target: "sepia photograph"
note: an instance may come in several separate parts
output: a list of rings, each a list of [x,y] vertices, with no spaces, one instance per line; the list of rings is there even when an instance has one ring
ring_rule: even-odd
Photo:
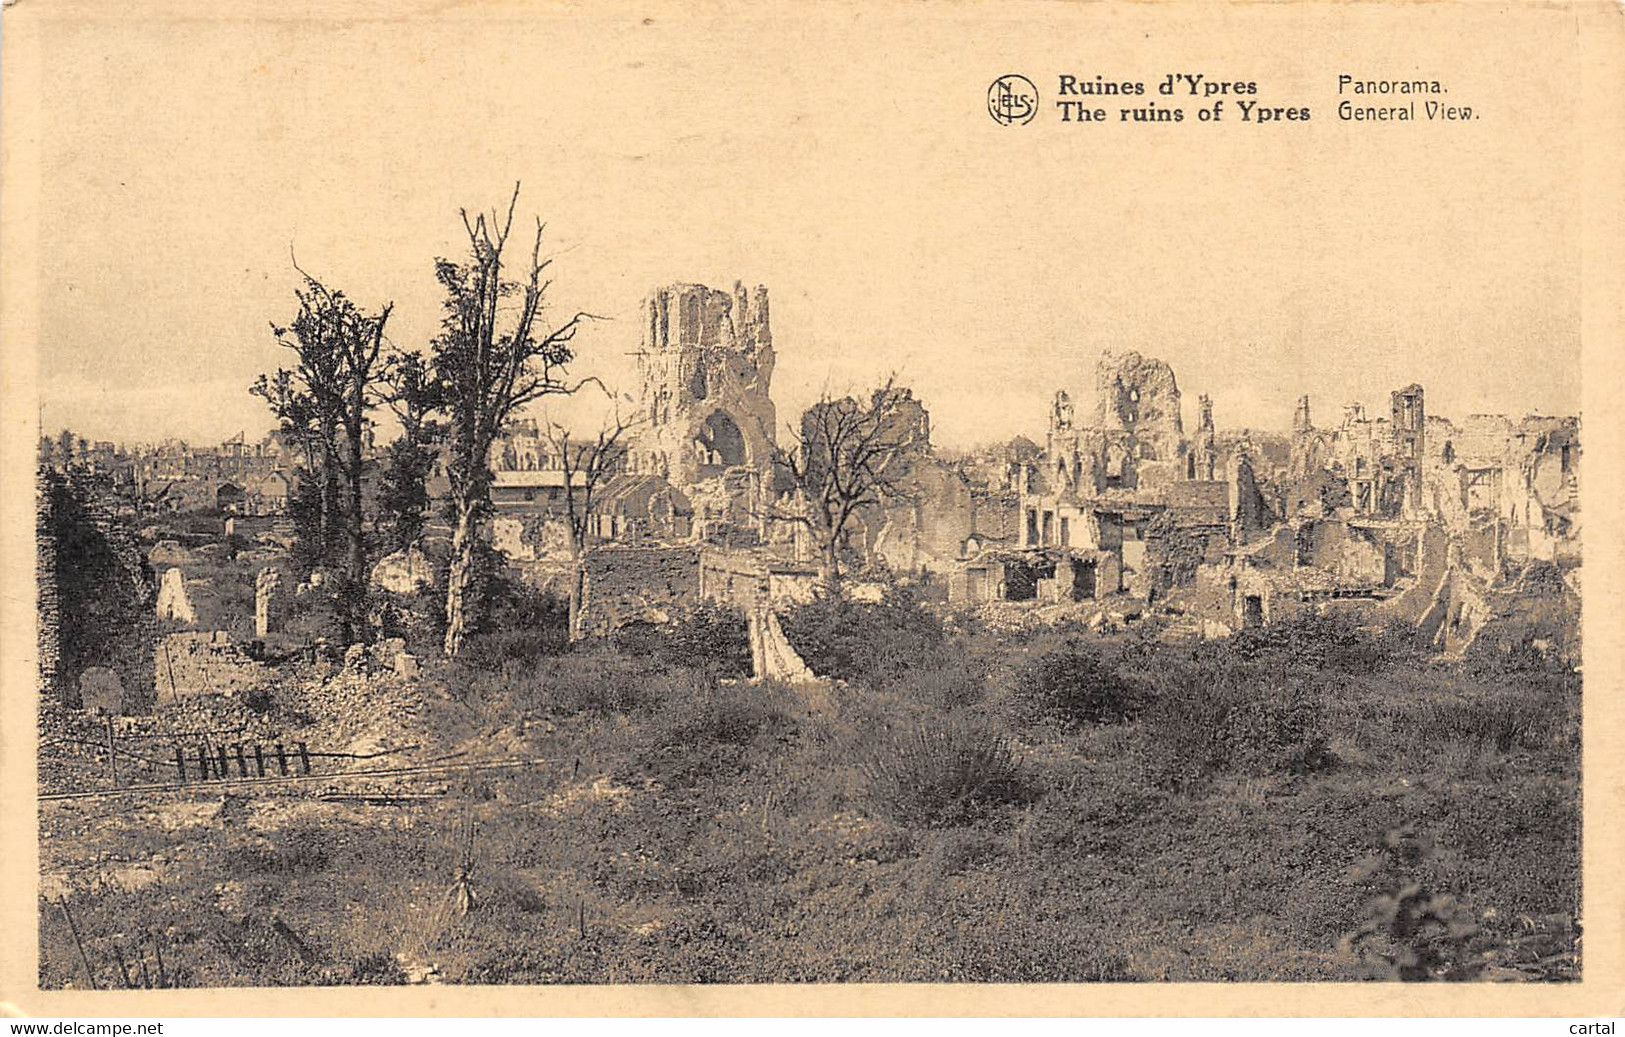
[[[1094,988],[1278,984],[1276,1015],[1299,990],[1348,983],[1347,1006],[1403,983],[1578,991],[1619,966],[1617,894],[1598,915],[1597,809],[1592,710],[1617,696],[1617,663],[1597,663],[1596,588],[1618,580],[1617,545],[1585,532],[1619,487],[1597,444],[1621,430],[1588,405],[1619,368],[1595,363],[1589,306],[1617,304],[1618,267],[1595,265],[1597,164],[1617,163],[1585,121],[1620,76],[1618,12],[1581,4],[559,4],[104,5],[22,0],[5,8],[7,558],[6,815],[28,859],[6,865],[17,920],[4,997],[29,1012],[93,1014],[96,995],[322,987],[330,1015],[368,1012],[374,988],[604,988],[603,1014],[648,988],[912,985],[1046,985],[1074,1015]]]

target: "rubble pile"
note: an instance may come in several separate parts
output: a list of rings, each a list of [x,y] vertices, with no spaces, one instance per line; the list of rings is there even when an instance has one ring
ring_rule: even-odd
[[[263,689],[272,682],[273,676],[269,668],[249,658],[240,647],[231,642],[225,631],[176,633],[161,639],[156,657],[156,690],[159,701],[205,695],[239,696]]]
[[[434,737],[425,717],[430,695],[441,694],[415,679],[418,661],[404,649],[404,642],[399,638],[380,641],[370,646],[353,644],[346,650],[344,664],[325,674],[315,673],[291,686],[286,707],[309,717],[311,742],[335,751],[371,753],[429,743]]]

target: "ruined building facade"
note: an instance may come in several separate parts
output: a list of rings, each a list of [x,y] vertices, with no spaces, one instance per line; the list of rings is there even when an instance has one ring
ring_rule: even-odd
[[[737,282],[731,294],[697,284],[677,283],[655,290],[644,302],[641,321],[642,347],[637,355],[642,423],[629,449],[628,471],[663,478],[694,504],[696,532],[706,539],[762,535],[762,503],[771,489],[776,441],[776,412],[769,392],[775,360],[766,287],[758,286],[750,292]]]
[[[1161,360],[1139,354],[1106,352],[1098,359],[1094,380],[1096,398],[1090,419],[1080,419],[1070,393],[1059,391],[1052,405],[1044,450],[1022,473],[1017,551],[1038,552],[1034,560],[1003,559],[1001,577],[974,580],[988,596],[1023,598],[1051,589],[1046,581],[1067,579],[1047,574],[1059,562],[1076,580],[1055,592],[1065,597],[1102,597],[1126,589],[1143,597],[1167,581],[1162,549],[1177,540],[1186,550],[1213,557],[1233,538],[1244,538],[1271,521],[1243,447],[1223,453],[1218,445],[1210,398],[1200,397],[1197,429],[1186,437],[1181,394],[1173,370]],[[1015,573],[1036,564],[1035,573]]]

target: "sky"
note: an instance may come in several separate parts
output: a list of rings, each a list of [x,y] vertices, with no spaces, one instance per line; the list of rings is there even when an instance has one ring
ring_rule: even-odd
[[[595,375],[630,393],[641,299],[658,284],[767,285],[778,358],[773,390],[782,423],[827,391],[857,391],[896,372],[931,410],[935,439],[949,447],[1041,433],[1056,388],[1090,407],[1094,362],[1103,349],[1142,351],[1172,364],[1193,422],[1198,392],[1211,395],[1220,427],[1286,429],[1300,393],[1328,423],[1353,399],[1381,414],[1391,388],[1422,382],[1430,413],[1579,413],[1579,269],[1567,24],[1560,10],[1480,11],[1484,37],[1397,30],[1353,8],[1334,26],[1306,7],[1288,18],[1269,5],[1228,9],[1230,33],[1213,32],[1207,8],[951,4],[848,7],[836,4],[797,7],[605,6],[349,19],[64,17],[42,23],[39,321],[40,419],[48,432],[68,425],[91,440],[213,442],[271,426],[249,384],[288,359],[268,329],[293,315],[298,263],[369,307],[394,302],[389,338],[404,348],[424,348],[441,318],[432,260],[460,251],[460,209],[500,206],[520,181],[519,217],[545,220],[554,320],[581,309],[608,317],[581,332],[573,375]],[[1069,126],[1047,108],[1028,126],[997,126],[984,107],[990,80],[1020,70],[1052,101],[1059,73],[1156,81],[1175,69],[1256,82],[1266,104],[1309,104],[1309,123],[1241,125],[1233,104],[1219,124]],[[1338,72],[1440,79],[1481,117],[1467,124],[1354,124],[1336,119]],[[596,420],[586,403],[556,412],[572,424]]]

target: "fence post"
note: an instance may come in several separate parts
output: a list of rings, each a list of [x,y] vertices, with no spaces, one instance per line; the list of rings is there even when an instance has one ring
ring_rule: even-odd
[[[301,760],[302,773],[308,776],[311,772],[309,751],[305,742],[297,742],[297,749]]]
[[[284,745],[280,742],[276,744],[276,755],[280,775],[287,776],[289,772],[286,751]]]
[[[160,939],[157,932],[149,933],[152,942],[158,975],[158,983],[161,988],[167,988],[169,984],[169,979],[165,964],[162,956]]]
[[[113,716],[110,712],[106,717],[107,742],[109,757],[110,774],[113,787],[117,788],[119,784],[116,753],[117,754]]]
[[[257,776],[263,778],[266,774],[266,769],[263,748],[259,743],[254,743],[254,752]]]
[[[72,915],[67,903],[66,897],[62,895],[59,899],[59,906],[68,923],[70,931],[73,937],[83,967],[92,990],[100,989]]]
[[[200,743],[197,748],[200,779],[205,780],[209,779],[210,765],[210,756],[205,744]]]
[[[226,747],[222,744],[217,747],[218,777],[222,779],[229,777],[229,766],[228,755]]]
[[[175,751],[175,758],[177,769],[177,782],[186,782],[186,771],[184,751],[178,744],[174,747]]]
[[[246,778],[248,775],[248,769],[243,744],[240,742],[235,745],[235,754],[240,776]]]

